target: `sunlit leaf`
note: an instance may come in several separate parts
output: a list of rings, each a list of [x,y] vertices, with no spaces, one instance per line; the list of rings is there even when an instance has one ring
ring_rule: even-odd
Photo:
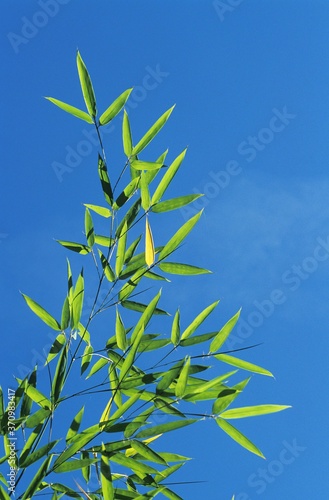
[[[265,458],[263,454],[256,445],[255,445],[243,434],[237,429],[225,420],[219,417],[215,419],[220,428],[225,432],[234,440],[243,447],[249,451],[261,457],[261,458]]]
[[[97,458],[90,458],[86,459],[79,459],[75,460],[67,461],[55,469],[55,472],[58,473],[70,472],[76,470],[78,470],[95,463],[99,461],[99,459]]]
[[[82,255],[86,255],[91,252],[91,248],[86,245],[74,242],[60,240],[56,240],[57,242],[66,248]]]
[[[268,405],[260,405],[244,407],[232,409],[227,410],[219,415],[223,418],[228,419],[233,419],[251,417],[256,416],[273,413],[281,411],[291,407],[292,406],[282,405],[266,404]]]
[[[77,53],[77,65],[80,82],[83,95],[87,109],[89,113],[92,117],[95,117],[97,112],[96,107],[96,101],[94,92],[90,76],[84,63],[78,50]]]
[[[164,259],[174,251],[186,237],[190,232],[193,228],[199,219],[203,211],[201,211],[191,218],[184,224],[180,228],[167,243],[159,254],[159,259],[162,260]]]
[[[161,168],[162,166],[162,164],[157,162],[151,162],[139,160],[134,160],[130,162],[132,168],[136,170],[146,170],[148,171],[153,170],[157,170]]]
[[[113,209],[117,210],[125,204],[132,196],[136,191],[138,187],[140,181],[140,177],[137,177],[131,181],[130,182],[124,189],[120,194],[113,205]]]
[[[109,249],[111,247],[115,244],[115,240],[109,237],[101,235],[97,235],[96,233],[95,238],[95,243],[99,245],[103,246]]]
[[[141,139],[133,149],[131,154],[133,155],[137,155],[151,142],[167,121],[175,106],[173,106],[162,115],[151,127]]]
[[[131,259],[132,258],[139,243],[141,239],[142,235],[140,235],[137,239],[133,241],[133,242],[128,248],[126,251],[125,256],[125,261],[124,259],[125,264],[128,264]]]
[[[49,351],[46,362],[45,364],[50,362],[52,359],[56,357],[63,347],[66,341],[66,338],[65,334],[61,333],[56,337],[52,346]]]
[[[146,264],[150,267],[154,263],[155,257],[155,252],[153,238],[151,228],[147,217],[146,216],[145,242],[145,260]]]
[[[100,117],[99,120],[100,125],[105,125],[109,123],[121,110],[125,104],[130,94],[133,89],[131,88],[125,91],[117,98],[115,100],[106,110]]]
[[[139,336],[139,332],[141,328],[146,328],[150,320],[159,301],[161,294],[161,289],[156,296],[152,299],[141,316],[136,325],[131,335],[131,340],[133,343],[138,334]]]
[[[30,309],[45,323],[51,328],[58,331],[61,331],[61,327],[57,320],[52,317],[47,311],[36,302],[32,299],[26,295],[22,293],[22,295]]]
[[[129,158],[131,155],[133,146],[132,142],[132,138],[130,126],[129,119],[127,112],[124,110],[123,122],[122,133],[123,147],[125,155]]]
[[[66,435],[66,443],[67,443],[76,435],[79,430],[83,416],[84,412],[84,405],[75,416],[71,423],[71,424],[68,431]]]
[[[74,290],[72,302],[72,328],[78,328],[82,312],[84,296],[84,283],[83,270],[82,270],[77,280]]]
[[[202,311],[192,322],[184,331],[181,336],[181,340],[183,340],[191,336],[194,332],[203,322],[211,313],[215,308],[218,305],[219,301],[216,301]]]
[[[137,216],[139,212],[141,206],[141,202],[140,198],[136,200],[136,201],[130,208],[120,223],[116,231],[116,236],[119,234],[124,223],[126,222],[127,224],[128,230],[132,224]]]
[[[243,360],[234,357],[226,354],[218,354],[214,356],[214,357],[220,361],[222,361],[233,366],[252,372],[264,375],[273,377],[273,374],[267,370],[261,367]]]
[[[115,272],[117,276],[121,273],[123,267],[126,248],[127,234],[127,223],[125,222],[119,235],[118,236],[117,252],[116,257],[115,268]]]
[[[178,420],[170,422],[163,424],[155,425],[149,428],[147,428],[137,433],[135,437],[138,438],[143,438],[165,433],[181,428],[194,423],[198,421],[197,419],[187,419],[183,420]]]
[[[101,455],[101,463],[100,467],[101,479],[101,486],[102,496],[104,500],[114,500],[115,498],[110,465],[108,456],[103,452]],[[105,451],[104,445],[102,445],[103,451]]]
[[[138,453],[142,455],[144,457],[149,461],[160,464],[166,466],[168,465],[166,461],[158,454],[152,450],[149,446],[143,442],[136,440],[132,440],[131,443],[132,448]]]
[[[86,206],[85,213],[85,232],[87,240],[88,246],[91,247],[93,246],[95,242],[95,238],[94,227],[91,215],[89,210]]]
[[[125,351],[127,347],[127,343],[126,332],[122,319],[118,310],[116,308],[116,318],[115,327],[116,341],[118,346],[121,350]]]
[[[37,427],[40,423],[44,422],[45,419],[50,416],[51,412],[50,406],[51,408],[50,402],[48,399],[49,405],[47,405],[47,408],[41,408],[34,413],[29,416],[24,425],[28,428],[33,428]]]
[[[112,189],[109,178],[106,165],[102,157],[99,154],[98,159],[98,173],[101,183],[102,188],[106,202],[111,206],[113,202],[113,194]]]
[[[19,462],[19,467],[21,468],[25,468],[29,466],[41,458],[48,454],[51,449],[59,442],[59,440],[55,440],[41,447],[28,455],[25,459],[25,460]]]
[[[175,198],[160,202],[159,202],[152,206],[152,211],[157,213],[161,213],[170,211],[175,210],[184,206],[190,203],[191,203],[200,197],[204,195],[200,194],[195,194],[193,195],[188,195]]]
[[[145,310],[148,306],[145,304],[140,303],[133,301],[125,300],[121,302],[121,304],[124,308],[132,310],[139,312],[144,312]],[[169,315],[169,313],[161,309],[157,308],[155,308],[153,312],[154,315]]]
[[[112,216],[110,209],[101,206],[90,204],[84,204],[85,208],[86,207],[105,218],[108,218]]]
[[[179,342],[180,346],[186,347],[188,346],[195,345],[201,343],[203,343],[213,338],[217,335],[217,332],[212,332],[208,333],[199,335],[193,335],[193,336]]]
[[[188,356],[182,369],[178,378],[177,383],[175,389],[175,394],[177,398],[181,398],[184,396],[186,389],[189,372],[190,364],[190,357]]]
[[[48,100],[63,110],[74,116],[79,118],[89,123],[90,124],[94,123],[93,122],[92,118],[86,112],[79,109],[75,107],[65,103],[57,99],[49,97],[44,97]]]
[[[154,205],[160,201],[164,193],[168,187],[178,170],[183,161],[186,154],[187,149],[185,149],[172,163],[166,171],[163,177],[159,183],[152,197],[151,201],[151,205]]]
[[[82,357],[81,362],[81,374],[83,374],[86,370],[88,367],[90,363],[92,358],[93,348],[91,345],[87,344],[85,347]]]
[[[230,334],[238,320],[240,315],[241,309],[221,328],[221,329],[210,345],[210,352],[216,352],[224,343]]]
[[[103,253],[98,249],[98,251],[103,269],[105,277],[107,278],[109,282],[114,282],[115,280],[115,275],[113,270],[112,269]]]
[[[160,262],[159,264],[159,268],[163,271],[171,274],[184,275],[196,275],[212,273],[209,270],[194,266],[186,264],[177,263],[169,262]]]
[[[110,361],[104,358],[100,358],[92,367],[89,373],[86,378],[88,379],[89,378],[96,373],[102,368],[108,364],[109,362]]]
[[[58,360],[55,372],[52,383],[52,396],[55,404],[58,400],[60,395],[65,381],[65,377],[67,364],[67,360],[68,346],[64,346]]]
[[[218,414],[224,411],[238,396],[244,389],[249,382],[250,381],[250,377],[232,387],[225,387],[217,394],[217,398],[213,404],[212,409],[212,414]]]
[[[178,309],[175,314],[172,325],[171,334],[171,340],[172,342],[175,346],[178,345],[180,338],[180,313],[179,309]]]
[[[33,496],[37,490],[40,484],[46,475],[52,459],[52,455],[49,455],[45,460],[37,471],[33,474],[33,478],[29,483],[26,488],[21,500],[27,500],[31,498],[33,498]]]
[[[149,185],[146,173],[145,171],[141,172],[140,184],[141,196],[141,202],[142,208],[146,211],[149,209],[150,205],[150,198]]]

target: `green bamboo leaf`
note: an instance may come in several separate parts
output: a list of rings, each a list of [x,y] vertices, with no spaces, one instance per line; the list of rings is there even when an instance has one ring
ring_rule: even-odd
[[[141,316],[136,325],[131,335],[131,341],[133,344],[136,338],[139,334],[140,329],[142,328],[146,329],[146,328],[149,323],[149,322],[153,315],[155,309],[158,303],[161,296],[161,289],[157,294],[150,302]]]
[[[132,155],[138,155],[154,138],[165,124],[173,110],[175,106],[173,106],[162,115],[151,127],[132,150]]]
[[[109,123],[121,110],[123,108],[133,89],[131,88],[125,91],[117,98],[115,100],[106,110],[100,117],[99,120],[100,125],[105,125]]]
[[[123,147],[125,155],[129,158],[131,155],[133,147],[132,140],[131,130],[130,127],[129,118],[127,113],[124,109],[123,123],[122,132]]]
[[[219,301],[216,301],[202,311],[183,332],[181,337],[181,341],[191,336],[194,332],[203,322],[211,313],[215,308],[218,305]]]
[[[122,406],[122,394],[120,390],[120,385],[117,370],[114,366],[109,365],[109,370],[108,368],[109,373],[109,377],[110,385],[113,396],[114,401],[118,408]]]
[[[99,425],[97,425],[87,429],[80,434],[78,434],[72,438],[69,447],[67,448],[58,456],[53,465],[52,470],[56,472],[56,468],[66,462],[76,453],[82,449],[91,441],[97,436],[100,431]]]
[[[36,492],[40,484],[45,477],[46,475],[52,459],[52,455],[49,455],[42,464],[36,473],[34,473],[33,478],[28,485],[26,490],[21,498],[21,500],[27,500],[31,499]]]
[[[1,496],[3,499],[4,500],[11,500],[11,499],[7,492],[2,486],[0,483],[0,490]]]
[[[105,452],[104,454],[105,448],[102,444],[103,452],[101,455],[101,464],[100,468],[101,476],[101,486],[102,496],[104,500],[114,500],[115,498],[114,490],[111,471],[109,459]]]
[[[136,201],[130,208],[120,223],[116,231],[116,236],[119,234],[124,223],[126,222],[127,224],[128,230],[132,224],[137,216],[139,212],[141,205],[141,201],[139,197]]]
[[[164,488],[161,492],[171,500],[183,500],[182,497],[181,497],[174,492],[168,488]]]
[[[142,208],[146,211],[149,209],[150,205],[150,195],[148,181],[145,171],[144,170],[141,174],[140,186],[141,194],[141,202]]]
[[[89,113],[93,117],[95,117],[97,112],[96,107],[96,101],[94,92],[90,76],[86,67],[80,55],[79,51],[77,51],[77,65],[80,82],[83,95],[87,109]]]
[[[148,184],[150,184],[160,171],[160,169],[156,169],[158,170],[149,170],[145,172],[145,176]],[[164,167],[165,160],[168,152],[168,148],[164,153],[157,158],[156,163],[161,163]]]
[[[140,392],[136,392],[127,400],[113,413],[109,422],[105,422],[104,429],[102,429],[106,432],[110,432],[114,426],[117,420],[121,418],[121,416],[125,414],[140,398],[141,397],[141,393]]]
[[[86,255],[91,252],[91,248],[86,245],[74,242],[60,240],[56,240],[57,242],[66,248],[82,255]]]
[[[22,295],[30,309],[45,323],[51,328],[55,330],[60,331],[61,327],[57,320],[52,317],[47,311],[36,302],[32,299],[26,295],[22,293]]]
[[[70,321],[70,304],[69,299],[70,298],[66,297],[65,298],[62,309],[61,322],[61,329],[64,330],[69,327]]]
[[[161,471],[161,474],[159,474],[154,477],[154,479],[156,483],[160,483],[167,478],[172,474],[181,468],[184,464],[185,463],[180,463],[169,467],[164,470]]]
[[[264,375],[273,377],[273,374],[267,370],[261,367],[243,360],[234,357],[226,354],[218,354],[214,356],[214,357],[220,361],[222,361],[233,366],[252,372]]]
[[[125,222],[119,235],[118,234],[117,255],[116,253],[115,272],[118,277],[119,276],[123,268],[124,261],[126,248],[127,234],[128,229],[127,228],[127,222]]]
[[[79,323],[77,331],[82,340],[88,344],[89,346],[90,342],[90,334],[87,330],[81,323]]]
[[[230,334],[238,320],[240,315],[241,309],[221,328],[221,329],[210,345],[210,352],[216,352],[224,343]]]
[[[73,297],[73,280],[71,268],[70,263],[68,258],[67,261],[67,273],[68,293],[67,295],[69,299],[70,306],[71,308],[71,305]]]
[[[142,278],[146,271],[146,269],[142,268],[138,270],[133,275],[128,281],[129,282],[125,283],[121,289],[118,294],[120,302],[124,301],[126,302],[129,296],[135,291],[137,286],[139,282]]]
[[[86,206],[85,211],[85,232],[87,240],[88,246],[91,247],[94,245],[95,241],[95,235],[93,221],[89,210]]]
[[[75,416],[71,423],[70,427],[66,435],[66,443],[68,444],[71,439],[78,433],[80,427],[84,412],[84,405]]]
[[[58,360],[54,376],[52,383],[52,392],[53,402],[56,404],[62,391],[65,379],[66,369],[67,365],[67,361],[68,345],[66,345],[62,350]]]
[[[161,163],[155,162],[151,162],[139,160],[135,159],[137,160],[132,160],[130,163],[131,167],[136,170],[142,170],[151,171],[160,169],[163,165]]]
[[[153,272],[153,271],[148,270],[145,274],[144,276],[147,278],[152,279],[158,281],[162,281],[171,282],[167,278],[163,276]]]
[[[250,377],[230,388],[225,386],[219,393],[216,400],[213,404],[212,411],[213,414],[218,414],[224,411],[237,397],[244,389],[249,382],[250,381]]]
[[[101,206],[90,204],[84,204],[85,208],[86,207],[105,218],[108,218],[112,216],[110,209]]]
[[[84,479],[86,483],[89,483],[91,475],[91,467],[92,466],[88,465],[84,467],[82,467],[81,472]],[[81,459],[89,459],[90,455],[89,456],[89,452],[83,450],[81,453]]]
[[[19,461],[19,467],[21,468],[25,468],[29,466],[41,458],[48,454],[49,454],[50,450],[59,442],[59,440],[55,440],[41,447],[35,451],[29,454],[23,461]]]
[[[31,410],[33,403],[33,402],[24,392],[20,409],[20,417],[26,417],[30,415]],[[37,367],[36,365],[28,378],[28,383],[34,387],[36,387],[37,381]],[[3,406],[3,400],[0,404],[0,420],[4,413]],[[19,388],[16,392],[15,397],[17,393],[22,388]],[[17,408],[17,403],[15,400],[15,404]],[[2,397],[2,389],[1,391],[1,399]],[[23,381],[22,386],[24,383]]]
[[[170,211],[175,210],[184,206],[190,203],[191,203],[200,197],[204,195],[201,194],[196,194],[192,195],[188,195],[175,198],[171,199],[161,202],[159,202],[152,206],[152,211],[156,213],[161,213]]]
[[[95,243],[102,246],[106,247],[108,249],[112,247],[115,243],[115,240],[109,237],[101,235],[95,235]]]
[[[38,410],[33,414],[31,414],[25,422],[25,426],[28,428],[34,428],[38,426],[39,424],[44,422],[44,420],[50,416],[51,412],[50,405],[49,408],[41,408]]]
[[[168,187],[178,170],[183,161],[186,154],[187,149],[185,149],[172,163],[166,171],[163,177],[157,187],[152,197],[151,201],[151,205],[154,205],[160,201],[164,193]]]
[[[213,388],[217,388],[223,390],[221,389],[226,387],[222,384],[230,377],[236,373],[236,370],[224,374],[214,378],[214,379],[200,383],[192,387],[188,385],[187,391],[188,395],[202,394],[206,394],[206,392]],[[216,398],[219,391],[219,389],[216,394]]]
[[[66,338],[65,334],[61,333],[56,337],[56,338],[48,354],[47,359],[45,363],[45,365],[48,363],[57,356],[62,349],[65,344],[66,340]]]
[[[104,358],[100,358],[93,366],[90,371],[86,378],[87,379],[89,378],[96,373],[110,362],[108,360]]]
[[[173,236],[164,247],[159,254],[159,259],[162,260],[164,259],[174,251],[186,237],[190,232],[193,228],[199,219],[202,213],[202,209],[201,211],[187,221]]]
[[[166,461],[157,453],[152,450],[149,446],[143,442],[135,440],[131,440],[131,447],[138,453],[143,456],[146,460],[166,466],[168,465]]]
[[[26,381],[25,382],[23,387],[24,391],[27,395],[29,397],[37,404],[43,408],[47,410],[52,408],[52,406],[50,400],[36,388],[31,385]]]
[[[81,365],[81,374],[83,374],[85,372],[89,365],[91,361],[93,352],[93,348],[91,345],[87,344],[85,347],[84,352],[82,356]]]
[[[24,463],[24,462],[30,453],[33,445],[35,441],[38,437],[42,431],[42,427],[43,427],[42,423],[39,423],[31,433],[22,450],[19,457],[19,463]]]
[[[133,458],[128,457],[124,454],[119,452],[111,456],[111,461],[112,461],[124,467],[127,467],[133,471],[137,473],[154,474],[158,473],[158,471],[152,467],[141,462],[139,462]]]
[[[135,239],[131,245],[130,245],[126,251],[125,256],[124,263],[127,264],[129,263],[133,256],[141,239],[142,235],[141,235],[136,239]]]
[[[113,202],[113,194],[112,189],[109,178],[106,165],[104,161],[100,155],[98,157],[98,173],[101,183],[102,188],[106,202],[111,206]]]
[[[124,189],[118,197],[113,205],[113,209],[117,210],[125,204],[133,195],[136,191],[141,178],[137,177],[131,181],[130,182]]]
[[[81,110],[75,107],[65,103],[57,99],[49,97],[44,97],[48,100],[63,110],[74,116],[79,118],[85,121],[90,124],[94,123],[93,122],[92,118],[84,111]]]
[[[87,459],[79,459],[68,461],[64,463],[55,469],[57,470],[53,471],[57,473],[72,472],[70,471],[78,470],[93,464],[99,461],[99,459],[97,458],[89,458]]]
[[[124,352],[127,348],[127,343],[126,332],[122,319],[118,310],[117,308],[116,310],[116,320],[115,327],[116,341],[119,348]]]
[[[148,306],[144,304],[133,301],[127,300],[125,300],[121,302],[121,304],[124,308],[132,310],[139,312],[144,312],[145,310]],[[169,315],[169,313],[161,309],[157,308],[155,308],[153,314],[156,315]]]
[[[72,302],[72,324],[71,322],[72,327],[76,329],[78,328],[82,312],[84,296],[84,286],[83,269],[78,277],[74,290]]]
[[[65,493],[67,497],[79,498],[77,499],[81,500],[85,500],[85,497],[83,497],[77,493],[71,488],[59,483],[53,483],[53,481],[50,485],[53,491],[57,493],[57,492],[61,492],[59,498],[61,498]],[[77,482],[78,488],[79,486]]]
[[[170,404],[162,398],[158,397],[156,398],[155,398],[153,402],[157,409],[158,409],[165,413],[176,416],[176,417],[185,418],[185,415],[181,412],[175,407],[171,404]]]
[[[159,268],[163,271],[170,274],[185,275],[196,275],[212,273],[209,270],[194,266],[186,264],[177,263],[171,262],[160,262],[159,264]]]
[[[243,434],[237,429],[225,420],[219,417],[215,419],[220,428],[230,436],[234,440],[243,447],[249,451],[265,459],[263,453]]]
[[[183,461],[183,462],[191,460],[191,458],[174,453],[166,452],[159,452],[160,456],[168,463],[173,462],[179,462]]]
[[[186,389],[189,372],[190,366],[190,357],[188,356],[178,378],[177,383],[175,389],[175,394],[177,398],[181,398],[184,396]]]
[[[170,340],[168,339],[149,340],[145,340],[143,338],[138,348],[138,352],[148,352],[153,350],[157,350],[161,348],[165,347],[170,344]]]
[[[163,373],[163,377],[162,378],[157,385],[156,392],[160,393],[166,390],[171,384],[179,375],[184,364],[184,360],[181,360],[178,362],[172,367],[170,369]]]
[[[194,345],[201,343],[203,343],[213,338],[217,335],[217,332],[211,332],[206,334],[196,335],[188,338],[179,342],[180,346],[186,347]]]
[[[266,404],[268,405],[260,405],[244,407],[237,408],[224,411],[220,416],[225,419],[233,419],[251,417],[256,416],[273,413],[281,411],[291,407],[292,406],[282,405]]]
[[[198,421],[197,419],[187,419],[183,420],[179,420],[153,426],[145,429],[137,433],[135,437],[138,438],[145,438],[156,435],[161,434],[175,430],[192,424]]]
[[[98,249],[98,251],[105,276],[109,282],[114,282],[115,280],[115,275],[112,269],[103,253]]]
[[[119,384],[126,377],[130,370],[134,362],[138,347],[141,341],[142,337],[144,333],[144,325],[142,325],[137,333],[134,337],[134,339],[130,349],[126,357],[120,370],[119,380]]]
[[[177,346],[179,342],[180,338],[180,313],[179,309],[178,309],[175,314],[172,325],[171,334],[171,340],[174,345]]]

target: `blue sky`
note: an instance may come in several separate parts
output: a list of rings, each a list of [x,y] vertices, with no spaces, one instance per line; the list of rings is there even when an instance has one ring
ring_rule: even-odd
[[[230,499],[234,492],[237,500],[325,497],[329,486],[323,467],[327,457],[325,441],[329,403],[324,383],[328,371],[329,227],[328,193],[329,117],[328,2],[317,0],[241,0],[119,1],[53,0],[51,12],[47,2],[3,0],[1,21],[2,71],[1,130],[2,156],[0,239],[2,345],[1,386],[9,387],[13,376],[32,368],[45,344],[49,343],[49,330],[28,310],[18,291],[23,291],[52,311],[60,310],[65,286],[65,252],[52,239],[80,240],[83,226],[83,203],[102,203],[96,168],[97,152],[87,124],[56,109],[42,96],[52,96],[79,107],[83,106],[75,64],[77,46],[93,79],[99,110],[105,109],[123,90],[135,86],[127,107],[136,139],[166,110],[177,103],[170,120],[149,150],[151,155],[169,148],[171,160],[189,145],[183,168],[170,188],[171,197],[192,192],[206,193],[203,200],[168,218],[168,226],[154,228],[154,239],[169,237],[177,226],[204,206],[205,212],[180,253],[181,260],[212,269],[214,275],[188,279],[173,279],[173,286],[164,290],[163,305],[173,312],[179,304],[187,325],[199,310],[220,297],[221,303],[208,321],[206,332],[217,329],[242,306],[241,320],[228,344],[233,348],[262,343],[258,348],[245,352],[245,358],[268,368],[275,374],[275,380],[255,376],[238,405],[268,403],[291,404],[294,408],[280,414],[241,421],[239,428],[258,444],[267,458],[265,462],[240,448],[209,421],[200,422],[198,432],[192,427],[166,440],[172,450],[196,458],[182,469],[178,481],[197,479],[206,483],[176,487],[184,498]],[[122,161],[120,147],[120,119],[104,139],[112,169]],[[74,271],[78,274],[82,261],[71,255]]]

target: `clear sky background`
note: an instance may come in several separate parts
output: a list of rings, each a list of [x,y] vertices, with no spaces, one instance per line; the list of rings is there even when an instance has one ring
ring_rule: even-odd
[[[51,333],[27,308],[18,290],[34,298],[55,314],[60,309],[65,291],[66,251],[53,242],[54,238],[80,241],[83,228],[83,203],[103,203],[96,171],[98,149],[88,137],[89,125],[55,108],[42,96],[52,96],[79,107],[83,106],[75,63],[77,46],[92,77],[100,111],[106,108],[125,88],[136,87],[127,106],[135,138],[140,137],[160,114],[176,102],[175,111],[151,150],[159,154],[168,146],[171,161],[188,145],[187,159],[170,190],[171,197],[198,191],[206,194],[202,201],[168,217],[168,226],[154,229],[155,238],[164,238],[204,205],[206,212],[180,252],[181,260],[212,269],[215,274],[186,280],[173,277],[173,288],[165,288],[162,305],[173,313],[179,304],[187,325],[197,312],[219,298],[221,302],[203,331],[216,330],[242,306],[241,320],[228,346],[234,348],[263,343],[242,356],[274,372],[275,380],[255,376],[237,406],[266,403],[291,404],[293,408],[281,413],[238,422],[237,426],[260,447],[268,460],[264,461],[232,442],[213,422],[206,421],[167,437],[164,447],[195,458],[173,480],[200,480],[206,483],[176,487],[178,493],[190,500],[201,498],[228,500],[235,492],[237,500],[326,498],[329,486],[327,464],[329,399],[327,390],[328,360],[329,239],[329,63],[329,3],[324,0],[243,0],[115,1],[57,0],[50,13],[43,1],[1,0],[1,139],[0,236],[2,361],[1,366],[1,385],[5,388],[12,384],[12,374],[21,376],[39,362],[44,345],[50,342]],[[104,138],[112,169],[123,163],[120,148],[120,120],[116,120],[114,130]],[[82,257],[70,255],[75,273],[79,272]],[[111,332],[98,333],[105,340]]]

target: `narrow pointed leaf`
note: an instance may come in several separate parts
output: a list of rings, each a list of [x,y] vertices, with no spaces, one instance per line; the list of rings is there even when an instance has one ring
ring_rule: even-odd
[[[145,177],[147,181],[148,185],[149,185],[158,174],[160,171],[160,169],[156,169],[158,170],[149,170],[145,172]],[[168,152],[168,148],[163,154],[159,156],[159,157],[156,161],[156,163],[158,163],[164,166],[165,160]]]
[[[228,387],[223,387],[219,394],[217,394],[217,398],[213,404],[212,409],[212,414],[218,414],[224,411],[238,396],[243,391],[245,387],[250,381],[250,377],[230,388]]]
[[[66,248],[82,255],[86,255],[91,252],[91,248],[86,245],[74,242],[60,240],[56,240],[57,242]]]
[[[121,304],[124,308],[132,310],[139,312],[144,312],[145,310],[148,306],[144,304],[133,301],[126,300],[121,302]],[[157,308],[155,308],[153,312],[154,315],[169,315],[169,313],[161,309]]]
[[[216,354],[215,358],[226,363],[248,371],[264,375],[273,377],[273,374],[269,371],[261,367],[243,360],[234,357],[226,354]]]
[[[220,428],[230,436],[234,440],[243,447],[249,451],[261,457],[261,458],[265,458],[263,454],[256,445],[255,445],[243,434],[237,429],[225,420],[220,418],[216,418],[216,421]]]
[[[108,218],[112,216],[110,209],[101,206],[90,204],[84,204],[85,208],[86,207],[105,218]]]
[[[171,368],[165,372],[164,373],[162,378],[157,385],[156,393],[160,393],[164,391],[165,391],[178,376],[184,364],[184,360],[181,360],[178,362]]]
[[[155,258],[155,252],[153,238],[151,228],[147,217],[146,216],[145,242],[145,261],[147,265],[149,267],[153,265]]]
[[[121,110],[125,104],[130,94],[133,89],[131,88],[125,91],[117,98],[115,100],[106,110],[100,117],[99,120],[100,125],[105,125],[109,123]]]
[[[41,408],[34,413],[29,416],[24,425],[28,428],[33,428],[37,427],[40,423],[44,422],[45,419],[50,416],[51,412],[51,408],[50,410],[51,405],[49,400],[48,399],[49,405],[47,405],[47,408]]]
[[[36,302],[32,299],[26,295],[22,293],[22,295],[30,309],[45,323],[51,328],[58,331],[61,331],[61,327],[59,323],[42,307]]]
[[[145,329],[147,326],[150,320],[159,301],[161,294],[161,289],[156,296],[152,299],[141,316],[134,329],[131,335],[131,341],[134,343],[135,338],[139,335],[139,332],[142,327]]]
[[[93,348],[91,345],[87,344],[85,347],[84,352],[82,356],[81,363],[81,374],[83,374],[87,369],[90,363],[92,358]]]
[[[71,423],[70,427],[66,435],[66,443],[68,443],[78,432],[80,427],[84,412],[84,405],[75,416]]]
[[[212,332],[208,333],[199,335],[195,335],[179,342],[180,346],[187,347],[193,345],[200,344],[198,343],[203,343],[213,338],[217,335],[217,332]]]
[[[114,490],[111,471],[109,459],[105,453],[101,453],[101,463],[100,467],[101,477],[101,486],[102,496],[103,500],[114,500],[115,498]],[[104,444],[103,447],[104,449]]]
[[[147,173],[143,171],[141,174],[140,186],[141,192],[141,202],[142,208],[146,211],[149,209],[150,205],[150,195],[148,181],[146,174]]]
[[[96,107],[96,101],[92,84],[90,76],[84,63],[78,50],[77,53],[77,65],[80,82],[83,95],[87,109],[89,113],[92,117],[95,117],[97,112]]]
[[[178,309],[175,314],[172,325],[171,334],[171,340],[174,345],[177,346],[179,342],[180,338],[180,313],[179,309]]]
[[[85,232],[87,240],[88,246],[91,247],[94,245],[95,241],[95,236],[94,227],[91,215],[89,210],[86,206],[85,213]]]
[[[61,329],[64,330],[69,327],[70,321],[70,306],[69,299],[70,298],[66,297],[62,308],[61,323]]]
[[[188,220],[173,236],[164,247],[159,254],[159,259],[162,260],[164,259],[174,251],[186,237],[190,232],[193,228],[199,219],[203,211],[201,211]]]
[[[132,168],[136,170],[142,170],[151,171],[160,169],[162,166],[162,164],[157,162],[151,162],[139,160],[134,160],[130,162]]]
[[[60,441],[58,440],[49,443],[45,445],[33,452],[28,455],[25,459],[25,460],[19,463],[19,467],[21,468],[25,468],[29,466],[41,458],[48,454],[51,449]]]
[[[188,195],[175,198],[160,202],[159,202],[152,206],[152,211],[156,213],[161,213],[170,211],[175,210],[184,206],[190,203],[191,203],[200,197],[204,195],[200,194],[195,194],[193,195]]]
[[[99,235],[96,234],[95,237],[95,243],[102,246],[107,248],[108,249],[112,247],[115,243],[115,240],[107,236]]]
[[[177,263],[169,262],[160,262],[159,264],[159,268],[163,271],[170,274],[185,275],[193,275],[208,274],[212,272],[209,270],[194,266],[186,264]]]
[[[101,156],[99,154],[98,159],[98,173],[101,183],[102,188],[106,202],[111,206],[113,202],[113,194],[112,189],[109,178],[106,165]]]
[[[137,239],[133,241],[133,242],[128,248],[126,251],[124,260],[125,264],[128,264],[131,259],[132,258],[139,243],[141,239],[142,235],[140,235]]]
[[[125,283],[119,292],[119,298],[120,302],[122,301],[126,301],[131,294],[135,291],[138,284],[141,279],[147,270],[143,268],[136,271],[133,275],[128,281],[129,282]]]
[[[168,110],[158,119],[141,139],[133,149],[132,152],[133,155],[138,155],[154,138],[164,125],[168,119],[174,108],[174,106]]]
[[[33,478],[28,485],[22,497],[21,496],[21,500],[27,500],[31,498],[33,498],[33,496],[37,490],[40,484],[46,475],[52,459],[52,454],[45,459],[45,460],[40,467],[34,474]]]
[[[98,251],[105,276],[109,282],[114,282],[115,280],[115,275],[113,270],[112,269],[103,253],[98,249]]]
[[[135,437],[138,438],[144,438],[172,431],[192,424],[198,421],[197,419],[187,419],[183,420],[179,420],[153,426],[145,429],[137,433]]]
[[[57,356],[63,347],[66,341],[66,336],[62,333],[60,333],[56,338],[48,354],[47,359],[45,364],[49,363],[51,360]]]
[[[136,177],[136,178],[130,181],[130,182],[124,189],[120,194],[113,205],[113,209],[117,210],[125,204],[133,195],[136,191],[138,187],[140,181],[140,177]]]
[[[99,459],[97,458],[89,458],[85,459],[79,459],[75,460],[67,461],[56,468],[54,472],[59,473],[69,472],[82,469],[83,468],[93,464],[99,461]]]
[[[119,276],[121,272],[123,267],[126,248],[127,234],[127,223],[125,222],[120,233],[118,237],[117,254],[116,253],[115,272],[118,277]]]
[[[158,454],[152,450],[149,446],[143,442],[135,440],[132,440],[131,443],[132,448],[138,453],[142,455],[146,459],[149,461],[160,464],[166,466],[168,465],[166,461]]]
[[[187,357],[186,361],[184,365],[178,378],[177,383],[175,389],[175,394],[177,398],[181,398],[184,396],[186,389],[189,372],[190,366],[190,357]]]
[[[187,149],[185,149],[172,163],[166,171],[163,177],[159,183],[153,195],[151,200],[151,204],[154,205],[160,201],[164,193],[168,187],[177,172],[183,161],[186,154]]]
[[[58,400],[64,385],[66,369],[67,365],[67,360],[68,346],[66,345],[63,349],[59,357],[56,368],[54,376],[52,383],[52,396],[55,404]]]
[[[244,407],[227,410],[220,414],[221,418],[229,419],[233,419],[251,417],[267,414],[278,412],[286,409],[292,406],[267,404],[268,405],[260,405]]]
[[[141,206],[141,202],[140,198],[136,200],[136,201],[130,208],[127,212],[123,219],[120,223],[116,231],[116,236],[119,234],[124,223],[126,222],[127,224],[128,230],[132,224],[137,216],[139,212]]]
[[[123,147],[125,155],[129,158],[131,155],[133,147],[132,142],[132,138],[130,126],[129,119],[127,112],[124,110],[123,122],[122,133]]]
[[[116,310],[116,320],[115,327],[116,341],[118,346],[121,350],[125,351],[127,347],[127,343],[126,332],[122,319],[118,310]]]
[[[241,309],[222,327],[222,328],[212,342],[210,346],[210,352],[216,352],[224,343],[230,334],[238,320],[240,315]]]
[[[182,333],[181,340],[183,340],[191,336],[194,332],[203,322],[211,313],[215,308],[218,305],[219,301],[217,301],[212,304],[203,310]]]
[[[86,112],[79,109],[75,107],[65,103],[57,99],[49,97],[46,97],[47,101],[48,100],[63,110],[74,116],[83,120],[90,124],[94,123],[93,122],[92,118]]]
[[[118,408],[122,406],[122,394],[120,390],[120,385],[117,370],[114,366],[109,365],[109,377],[110,385],[113,396],[114,401]]]
[[[83,271],[81,271],[77,280],[76,285],[74,291],[72,302],[72,327],[76,329],[78,328],[82,312],[84,296],[84,284]]]

